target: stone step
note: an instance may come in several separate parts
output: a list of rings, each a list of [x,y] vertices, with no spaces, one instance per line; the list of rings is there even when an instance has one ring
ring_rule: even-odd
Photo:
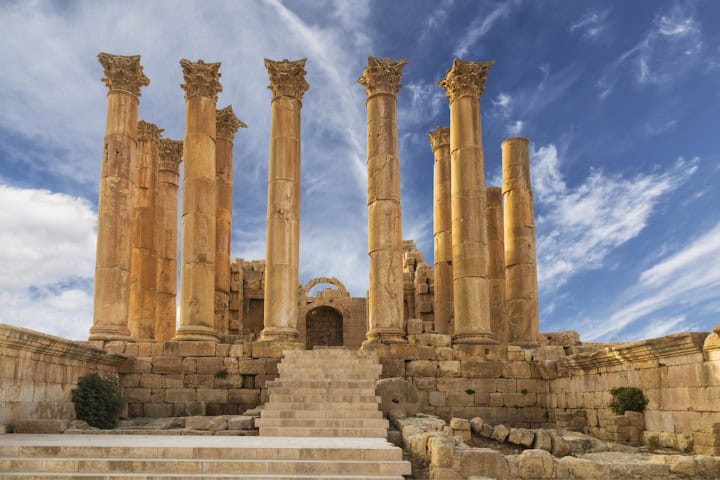
[[[298,401],[273,401],[266,403],[263,407],[263,411],[268,410],[315,410],[319,409],[336,410],[341,409],[363,411],[378,411],[378,403],[373,399],[373,401],[365,402],[347,402],[339,401],[335,402],[323,401],[308,402]]]
[[[281,387],[272,385],[267,387],[270,394],[283,394],[288,395],[292,394],[299,395],[324,395],[331,399],[335,396],[355,395],[362,396],[375,396],[375,388],[365,388],[361,387],[357,388],[349,388],[329,386],[325,387]]]
[[[176,480],[191,479],[204,480],[227,479],[238,479],[237,474],[183,474],[179,475],[171,474],[154,474],[148,475],[141,473],[104,473],[100,474],[70,473],[45,473],[3,473],[0,479],[36,480],[59,479],[108,480]],[[285,474],[279,475],[257,474],[243,474],[241,478],[255,480],[311,479],[328,480],[403,480],[403,476],[365,475],[321,475]]]
[[[264,409],[261,413],[261,418],[286,418],[309,419],[319,419],[323,418],[334,419],[364,419],[373,418],[380,419],[384,417],[380,410],[292,410],[282,410]]]
[[[344,402],[353,404],[358,403],[369,403],[379,401],[379,397],[372,395],[348,395],[350,394],[329,396],[324,394],[305,394],[301,393],[295,394],[281,394],[270,392],[269,396],[270,400],[270,403],[278,402],[279,403],[284,403],[288,402],[309,404],[323,402],[329,400],[336,402]]]
[[[387,434],[387,428],[320,428],[298,427],[260,427],[260,436],[269,437],[287,436],[296,437],[335,437],[386,438]]]
[[[318,428],[383,428],[387,429],[389,426],[388,421],[384,419],[354,419],[310,418],[259,418],[255,420],[256,427],[284,427],[295,428],[299,427]]]
[[[320,367],[285,366],[281,364],[278,367],[278,371],[281,376],[288,376],[288,378],[295,378],[309,376],[306,379],[310,380],[323,379],[327,378],[335,380],[343,380],[348,378],[361,379],[370,379],[380,375],[382,372],[382,366],[378,365],[372,367],[354,368],[339,368],[330,370],[326,368]]]

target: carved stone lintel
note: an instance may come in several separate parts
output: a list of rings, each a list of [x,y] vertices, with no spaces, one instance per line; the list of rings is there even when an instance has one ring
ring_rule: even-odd
[[[268,87],[273,93],[273,99],[282,96],[289,96],[301,100],[305,92],[310,88],[305,78],[306,71],[304,69],[307,59],[305,58],[294,61],[290,61],[286,59],[279,61],[275,61],[265,58],[264,63],[269,75],[270,83]]]
[[[98,59],[104,70],[105,77],[102,80],[110,91],[117,90],[124,91],[136,96],[140,97],[140,87],[149,85],[150,81],[144,74],[139,55],[127,56],[114,55],[102,52],[98,53]]]
[[[216,110],[216,120],[217,138],[224,138],[232,142],[235,134],[239,128],[247,128],[247,125],[236,117],[230,104],[229,106]]]
[[[455,59],[452,66],[448,71],[446,75],[437,85],[446,90],[446,96],[451,102],[460,97],[468,95],[478,97],[484,92],[487,75],[490,69],[494,65],[495,61],[480,62],[464,61],[459,59]]]
[[[428,131],[429,139],[432,151],[434,151],[438,148],[443,145],[449,145],[450,141],[450,131],[449,127],[438,126],[433,130],[429,132]]]
[[[387,93],[392,95],[396,95],[402,86],[401,81],[403,65],[407,64],[407,60],[392,60],[385,58],[383,59],[370,56],[368,59],[368,65],[363,71],[362,75],[357,82],[364,86],[367,95],[370,96],[379,93]]]
[[[159,142],[161,134],[164,130],[153,124],[142,120],[138,122],[138,134],[137,138],[139,142],[140,141]]]
[[[179,173],[179,167],[182,162],[183,148],[183,141],[168,139],[164,138],[160,140],[159,163],[158,170],[167,170],[175,173]]]
[[[180,85],[185,91],[185,97],[188,98],[195,95],[207,97],[217,101],[217,94],[222,91],[222,87],[219,81],[220,76],[219,69],[222,63],[206,63],[202,60],[194,62],[181,58],[180,62],[183,72],[184,83]]]

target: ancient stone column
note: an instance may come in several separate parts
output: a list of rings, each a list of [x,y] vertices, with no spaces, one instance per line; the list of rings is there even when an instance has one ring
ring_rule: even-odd
[[[368,300],[368,330],[366,343],[398,343],[407,341],[403,321],[403,252],[400,196],[400,165],[398,153],[396,95],[401,87],[400,81],[406,60],[398,61],[369,57],[368,64],[358,82],[364,86],[366,94],[368,135],[367,152],[368,184],[368,252],[370,258]]]
[[[215,268],[215,329],[218,335],[228,335],[229,322],[230,266],[232,203],[233,157],[232,156],[234,137],[238,129],[248,127],[236,117],[230,105],[216,112],[216,127],[217,131],[216,144],[216,188],[217,194],[216,217],[216,245]]]
[[[136,161],[131,173],[131,201],[132,205],[131,216],[132,245],[130,274],[129,325],[131,336],[136,342],[153,342],[155,337],[155,323],[157,274],[156,219],[156,202],[160,135],[163,130],[151,123],[140,121],[138,125],[137,150]]]
[[[264,299],[264,327],[259,340],[264,341],[292,342],[297,340],[298,294],[300,187],[300,117],[303,94],[309,87],[305,79],[305,59],[294,61],[275,61],[264,59],[269,74],[270,84],[268,88],[272,91],[268,187],[265,280]]]
[[[433,223],[434,245],[434,303],[433,307],[435,328],[438,333],[449,334],[453,313],[452,273],[451,202],[450,132],[449,128],[439,126],[434,130],[429,132],[430,142],[434,156]]]
[[[164,342],[171,340],[176,335],[176,327],[177,307],[176,303],[177,285],[178,217],[178,192],[180,168],[183,151],[183,142],[169,139],[160,139],[160,156],[158,168],[158,184],[156,204],[156,220],[157,274],[156,290],[157,302],[155,315],[155,341]]]
[[[216,109],[217,95],[222,89],[219,80],[219,63],[191,62],[184,59],[180,61],[183,70],[186,105],[186,123],[183,147],[184,169],[182,188],[182,221],[180,323],[175,340],[217,340],[214,322],[215,261],[216,249]]]
[[[89,340],[130,340],[128,318],[131,245],[131,213],[130,176],[135,159],[140,87],[149,85],[149,79],[144,75],[139,56],[122,56],[100,53],[98,57],[105,74],[103,81],[109,89],[107,97],[107,112],[100,181],[98,208],[98,225],[94,290],[94,302],[93,325],[90,330]]]
[[[482,145],[479,100],[483,92],[487,74],[494,62],[471,62],[455,59],[451,68],[439,85],[446,90],[450,108],[451,201],[452,219],[452,244],[454,323],[453,342],[474,344],[497,343],[490,327],[487,269],[488,265],[485,214],[486,195],[484,185],[484,161]]]
[[[488,246],[488,273],[489,295],[489,309],[491,330],[501,344],[508,344],[512,338],[506,316],[505,279],[503,208],[502,201],[502,191],[500,187],[491,186],[486,188],[486,215]]]
[[[511,343],[519,345],[528,346],[537,345],[539,334],[537,273],[535,239],[533,196],[531,188],[528,143],[526,138],[517,137],[505,140],[502,144],[502,193],[504,200],[504,226],[506,297],[507,317],[512,336]]]

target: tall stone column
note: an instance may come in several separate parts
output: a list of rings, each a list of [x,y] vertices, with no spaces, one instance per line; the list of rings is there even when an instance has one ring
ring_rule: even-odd
[[[488,243],[488,272],[489,294],[489,309],[491,330],[501,344],[508,344],[511,340],[511,334],[506,315],[504,241],[504,230],[502,196],[502,191],[500,187],[491,186],[486,188],[486,216]]]
[[[230,105],[216,112],[216,127],[217,131],[216,146],[216,186],[217,194],[216,217],[216,245],[215,268],[215,329],[218,335],[227,335],[229,324],[230,265],[231,243],[232,197],[233,165],[233,144],[235,134],[240,127],[248,127],[236,117]]]
[[[518,345],[529,346],[538,345],[539,335],[537,274],[534,219],[533,195],[531,190],[528,142],[526,138],[517,137],[505,140],[502,144],[502,193],[504,201],[505,273],[506,280],[507,316],[512,336],[511,342]]]
[[[496,343],[490,324],[489,310],[487,236],[485,217],[484,159],[482,145],[479,99],[484,90],[487,74],[494,62],[469,62],[455,59],[445,78],[439,82],[449,100],[450,114],[451,193],[454,320],[453,342],[457,343],[474,344]]]
[[[220,63],[191,62],[182,58],[180,62],[183,71],[186,106],[186,123],[183,147],[184,169],[182,188],[182,225],[180,323],[175,340],[206,340],[217,341],[214,320],[216,233],[216,111],[217,94],[222,90],[219,80]]]
[[[155,315],[155,342],[165,342],[171,340],[176,335],[177,307],[176,303],[177,285],[178,216],[178,192],[180,168],[183,151],[183,142],[169,139],[160,139],[160,156],[158,168],[158,183],[156,205],[156,218],[157,274],[156,290],[157,294],[157,302]]]
[[[95,272],[93,325],[90,330],[89,339],[103,341],[130,340],[128,321],[131,246],[131,210],[130,177],[136,154],[136,141],[140,87],[149,85],[149,79],[144,75],[139,56],[121,56],[101,53],[97,56],[106,74],[103,80],[109,90],[107,97],[107,111],[98,204],[98,225]]]
[[[397,133],[397,93],[401,87],[402,68],[408,60],[398,61],[369,57],[368,64],[358,82],[364,86],[366,94],[368,135],[367,152],[368,184],[368,252],[370,257],[368,299],[368,330],[366,343],[399,343],[407,341],[403,320],[403,254],[400,191],[400,168]]]
[[[293,342],[297,340],[298,295],[300,188],[300,141],[302,96],[309,88],[305,78],[305,59],[294,61],[275,61],[264,59],[270,81],[269,88],[272,92],[269,163],[264,304],[264,327],[260,337],[260,341]]]
[[[138,125],[138,150],[137,159],[131,173],[131,201],[132,205],[131,216],[132,246],[130,276],[129,317],[129,326],[132,338],[139,342],[152,342],[155,338],[155,324],[157,269],[157,248],[155,243],[156,215],[156,203],[160,137],[163,130],[151,123],[140,121]]]
[[[433,223],[434,245],[434,316],[435,328],[438,333],[449,334],[453,315],[452,270],[452,257],[451,177],[450,154],[450,128],[438,126],[435,130],[429,132],[430,142],[434,156]]]

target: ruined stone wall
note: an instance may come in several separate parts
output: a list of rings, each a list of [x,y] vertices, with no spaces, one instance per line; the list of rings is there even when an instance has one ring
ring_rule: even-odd
[[[96,372],[107,378],[117,378],[118,368],[121,358],[92,347],[34,331],[0,324],[0,425],[12,425],[16,419],[71,419],[75,417],[74,407],[71,398],[71,392],[76,386],[79,377]]]

